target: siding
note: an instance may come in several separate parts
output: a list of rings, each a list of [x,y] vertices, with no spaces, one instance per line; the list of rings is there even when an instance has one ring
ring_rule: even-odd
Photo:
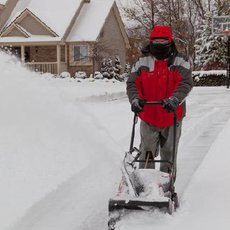
[[[0,11],[0,29],[2,29],[2,28],[8,19],[11,13],[18,1],[19,0],[8,0],[6,3],[5,7],[1,10]]]
[[[109,15],[105,23],[103,30],[101,31],[101,35],[99,41],[103,43],[111,49],[113,54],[112,57],[116,56],[117,54],[120,58],[122,67],[124,68],[125,67],[126,59],[126,45],[120,29],[119,25],[115,16],[114,10],[112,10]],[[112,55],[109,55],[105,53],[106,56],[110,56]]]
[[[52,35],[47,29],[38,22],[35,18],[28,14],[20,23],[20,25],[24,28],[29,32],[34,35]]]
[[[12,36],[21,37],[25,37],[25,35],[21,34],[23,33],[18,30],[19,29],[14,29],[6,36],[10,36],[8,37]]]
[[[34,60],[36,62],[56,62],[57,60],[57,53],[56,46],[32,46],[34,47],[30,47],[30,60],[32,61]]]
[[[116,55],[120,57],[122,68],[123,66],[123,71],[126,63],[126,45],[123,37],[121,31],[120,27],[118,23],[113,9],[112,9],[108,16],[104,25],[100,33],[100,35],[98,41],[101,44],[103,44],[105,51],[108,47],[108,52],[105,52],[101,51],[101,54],[105,57],[110,57],[114,59]],[[73,77],[75,72],[80,71],[85,71],[88,75],[92,73],[93,69],[92,62],[90,63],[86,63],[89,65],[77,65],[73,61],[73,45],[75,44],[71,43],[73,44],[69,44],[68,48],[69,60],[68,70],[71,74]],[[96,71],[99,70],[100,72],[101,63],[96,63]],[[75,43],[76,45],[83,44],[85,44],[83,43]],[[91,44],[86,42],[84,43],[87,44]]]

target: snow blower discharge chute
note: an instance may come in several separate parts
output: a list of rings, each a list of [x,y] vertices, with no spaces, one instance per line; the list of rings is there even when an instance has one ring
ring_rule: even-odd
[[[129,151],[125,153],[121,168],[122,172],[122,178],[117,193],[113,198],[109,200],[109,206],[108,204],[109,213],[108,230],[116,230],[116,224],[127,211],[136,210],[141,210],[148,211],[156,209],[164,210],[170,214],[172,214],[175,209],[179,207],[178,198],[174,185],[174,163],[176,148],[176,133],[177,119],[176,112],[174,112],[173,151],[172,162],[160,160],[155,160],[152,153],[148,152],[145,160],[139,160],[141,153],[139,149],[133,146],[134,145],[135,129],[138,119],[138,115],[135,113],[134,115],[131,138],[130,147]],[[163,162],[167,162],[170,166],[169,173],[162,172],[157,169],[147,168],[148,164],[162,163]],[[163,105],[161,101],[154,101],[152,102],[146,102],[145,106]],[[137,168],[139,163],[144,163],[145,167],[142,169]]]

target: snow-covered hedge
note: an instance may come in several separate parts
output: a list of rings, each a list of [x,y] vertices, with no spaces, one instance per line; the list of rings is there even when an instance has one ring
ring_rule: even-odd
[[[103,79],[104,78],[102,74],[98,71],[97,70],[94,74],[94,79]],[[90,78],[93,78],[93,74],[92,75],[91,73]]]
[[[226,79],[227,73],[226,75],[226,70],[210,70],[208,71],[193,71],[192,74],[194,85],[195,86],[217,86],[226,85]]]
[[[75,73],[75,78],[78,78],[83,79],[87,78],[87,76],[86,72],[80,71],[79,71]]]
[[[70,78],[71,76],[69,72],[63,72],[60,74],[60,78]]]

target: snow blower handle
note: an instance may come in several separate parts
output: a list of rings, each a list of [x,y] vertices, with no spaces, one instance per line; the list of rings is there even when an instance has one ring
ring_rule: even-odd
[[[132,152],[133,151],[133,147],[135,134],[135,127],[138,121],[138,113],[134,113],[133,123],[132,130],[131,139],[129,151]]]
[[[157,101],[147,101],[143,104],[146,105],[162,105],[163,104],[161,100]]]

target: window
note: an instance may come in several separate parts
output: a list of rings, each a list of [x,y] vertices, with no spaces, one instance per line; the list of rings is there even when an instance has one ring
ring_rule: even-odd
[[[82,63],[90,61],[89,60],[89,47],[86,45],[83,45],[79,46],[74,46],[74,62]]]

